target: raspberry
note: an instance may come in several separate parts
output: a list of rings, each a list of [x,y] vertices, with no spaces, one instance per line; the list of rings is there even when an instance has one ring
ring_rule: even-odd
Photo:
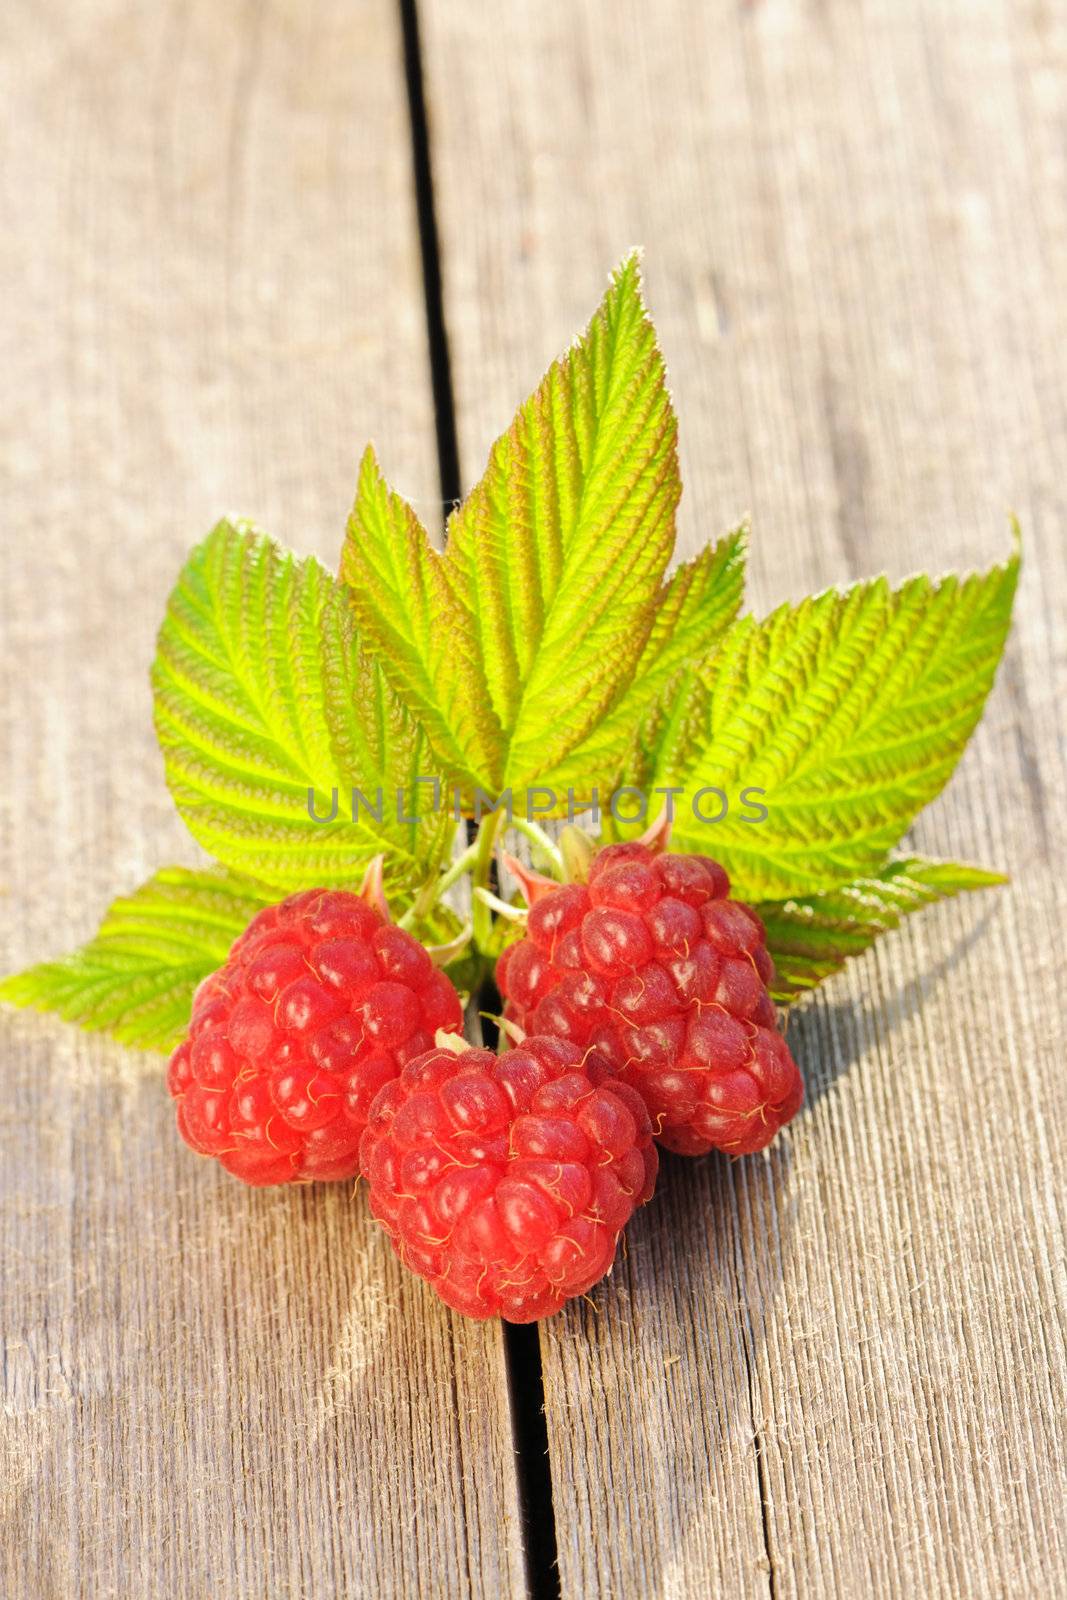
[[[438,1029],[459,1030],[463,1019],[457,993],[421,945],[358,895],[341,891],[310,890],[261,911],[234,944],[225,965],[202,983],[195,997],[189,1036],[172,1054],[167,1084],[177,1103],[178,1130],[195,1151],[217,1157],[226,1170],[254,1185],[350,1178],[358,1172],[358,1146],[372,1099],[383,1085],[396,1078],[404,1063],[429,1048]]]
[[[776,1014],[767,986],[775,976],[761,921],[751,909],[729,897],[729,882],[723,867],[706,857],[655,852],[638,842],[607,846],[593,858],[587,883],[554,884],[515,866],[531,897],[526,936],[502,952],[496,978],[506,1002],[505,1015],[526,1031],[556,1036],[598,1051],[620,1077],[642,1095],[658,1138],[671,1151],[694,1156],[715,1148],[737,1156],[762,1149],[799,1108],[804,1088],[791,1054],[776,1026]]]
[[[432,1049],[413,1060],[375,1098],[361,1145],[361,1167],[369,1185],[371,1210],[385,1228],[401,1261],[428,1281],[445,1303],[471,1317],[530,1322],[558,1311],[566,1300],[587,1290],[610,1270],[619,1235],[635,1208],[652,1196],[658,1161],[648,1117],[638,1094],[614,1077],[598,1056],[561,1040],[532,1037],[500,1057],[482,1049]]]

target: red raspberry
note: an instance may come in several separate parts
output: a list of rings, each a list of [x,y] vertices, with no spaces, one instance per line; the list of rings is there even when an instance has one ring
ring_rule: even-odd
[[[660,1141],[672,1151],[695,1156],[715,1148],[737,1156],[762,1149],[799,1108],[804,1086],[790,1052],[776,1025],[776,1013],[767,988],[775,975],[762,924],[752,909],[730,898],[727,874],[707,857],[654,852],[637,842],[607,846],[594,857],[587,882],[558,885],[523,873],[533,892],[526,936],[502,952],[496,978],[506,1001],[505,1015],[526,1031],[566,1038],[581,1048],[595,1047],[619,1076],[641,1093]]]
[[[532,1037],[501,1057],[483,1049],[433,1049],[412,1061],[375,1098],[361,1145],[361,1167],[369,1183],[371,1211],[386,1228],[399,1259],[427,1281],[447,1304],[471,1317],[530,1322],[558,1311],[566,1300],[587,1290],[610,1270],[621,1228],[653,1191],[658,1163],[649,1120],[638,1094],[612,1076],[605,1063],[563,1040]]]
[[[172,1054],[167,1085],[177,1102],[178,1130],[195,1151],[217,1157],[228,1171],[254,1185],[351,1178],[358,1172],[358,1146],[372,1099],[383,1084],[395,1079],[404,1063],[429,1048],[438,1029],[459,1030],[463,1019],[457,993],[420,944],[356,894],[312,889],[261,911],[234,944],[225,965],[202,983],[195,996],[189,1036]]]

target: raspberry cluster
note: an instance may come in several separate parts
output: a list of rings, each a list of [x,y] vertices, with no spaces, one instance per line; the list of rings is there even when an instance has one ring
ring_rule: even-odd
[[[205,980],[196,994],[189,1034],[170,1059],[167,1084],[176,1101],[179,1132],[196,1152],[216,1157],[231,1174],[257,1185],[354,1177],[358,1171],[358,1145],[375,1093],[396,1077],[405,1063],[431,1047],[437,1030],[461,1028],[460,1000],[448,979],[434,967],[425,949],[365,900],[349,892],[312,889],[261,911],[234,945],[225,966]]]
[[[384,1226],[400,1259],[464,1315],[527,1322],[552,1314],[609,1272],[622,1228],[653,1192],[657,1171],[655,1138],[681,1154],[761,1149],[799,1107],[803,1090],[767,988],[774,974],[760,920],[730,896],[726,873],[709,858],[662,853],[642,842],[610,846],[591,858],[587,882],[556,883],[521,870],[531,903],[526,935],[502,954],[497,968],[507,1016],[526,1036],[500,1056],[463,1044],[460,998],[420,943],[391,923],[372,886],[362,895],[320,889],[301,893],[261,912],[234,945],[226,964],[196,992],[189,1035],[171,1057],[168,1075],[180,1131],[189,1144],[250,1184],[352,1178],[360,1169],[368,1181],[372,1213]]]
[[[730,897],[727,874],[707,857],[663,853],[636,842],[608,846],[593,858],[587,883],[553,884],[541,879],[534,890],[525,937],[502,952],[496,978],[506,1002],[505,1015],[529,1033],[550,1034],[598,1052],[623,1082],[636,1088],[647,1107],[658,1139],[670,1150],[694,1156],[716,1148],[735,1156],[761,1150],[800,1108],[803,1082],[777,1024],[768,986],[775,975],[762,924],[753,910]]]
[[[469,1316],[529,1322],[558,1311],[566,1300],[587,1290],[610,1270],[620,1232],[636,1208],[652,1195],[658,1162],[648,1117],[640,1097],[595,1055],[560,1039],[531,1037],[501,1057],[482,1049],[432,1049],[411,1062],[376,1096],[361,1144],[361,1165],[369,1186],[371,1210],[386,1229],[401,1261],[429,1282],[447,1304]]]

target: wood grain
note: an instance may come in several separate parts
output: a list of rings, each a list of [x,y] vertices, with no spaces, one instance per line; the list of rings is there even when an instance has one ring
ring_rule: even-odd
[[[1009,868],[1012,889],[918,918],[795,1014],[790,1031],[808,1083],[808,1108],[766,1159],[666,1163],[659,1198],[630,1230],[628,1259],[604,1290],[541,1333],[563,1595],[992,1596],[1065,1593],[1063,1168],[1064,664],[1067,281],[1067,17],[1055,5],[963,0],[760,0],[727,5],[549,0],[490,9],[457,1],[424,7],[426,71],[461,453],[468,484],[517,401],[590,312],[609,268],[633,242],[647,245],[647,279],[682,423],[684,553],[753,511],[751,599],[756,610],[849,575],[984,563],[1005,549],[1009,505],[1026,529],[1026,567],[1011,646],[986,718],[950,790],[913,829],[916,847]]]
[[[60,951],[88,936],[108,899],[166,861],[195,859],[166,793],[152,732],[147,670],[166,595],[188,547],[228,510],[254,516],[281,539],[335,561],[362,443],[374,432],[388,469],[433,516],[438,479],[400,40],[394,5],[376,0],[217,5],[211,0],[11,0],[0,22],[5,226],[0,235],[2,339],[0,654],[2,971]],[[501,1331],[455,1321],[393,1263],[358,1194],[322,1186],[299,1193],[250,1193],[187,1154],[176,1139],[158,1057],[138,1056],[36,1016],[0,1017],[0,1238],[4,1408],[0,1425],[0,1591],[9,1600],[140,1598],[499,1595],[525,1592]]]

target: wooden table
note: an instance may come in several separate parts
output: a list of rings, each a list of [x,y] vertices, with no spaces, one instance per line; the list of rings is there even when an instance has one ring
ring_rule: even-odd
[[[2,964],[4,971],[80,942],[109,898],[163,862],[197,859],[169,802],[152,733],[147,668],[166,594],[187,547],[228,509],[333,562],[365,439],[428,520],[479,472],[490,438],[591,309],[626,246],[645,244],[647,280],[682,424],[682,552],[753,512],[750,602],[757,609],[849,575],[986,563],[1006,549],[1009,507],[1025,528],[1026,562],[1014,632],[988,714],[950,790],[913,830],[918,848],[1008,868],[1014,887],[925,913],[795,1013],[790,1032],[810,1089],[806,1111],[764,1159],[666,1161],[662,1185],[608,1285],[529,1336],[454,1319],[400,1271],[348,1189],[249,1193],[177,1143],[159,1062],[29,1015],[0,1018],[4,1414],[0,1427],[1,1591],[8,1600],[124,1597],[563,1596],[1031,1596],[1066,1593],[1062,1189],[1064,1137],[1064,598],[1067,593],[1067,11],[1054,0],[520,0],[514,4],[369,0],[8,0],[0,24],[5,220],[0,239],[2,302]]]

